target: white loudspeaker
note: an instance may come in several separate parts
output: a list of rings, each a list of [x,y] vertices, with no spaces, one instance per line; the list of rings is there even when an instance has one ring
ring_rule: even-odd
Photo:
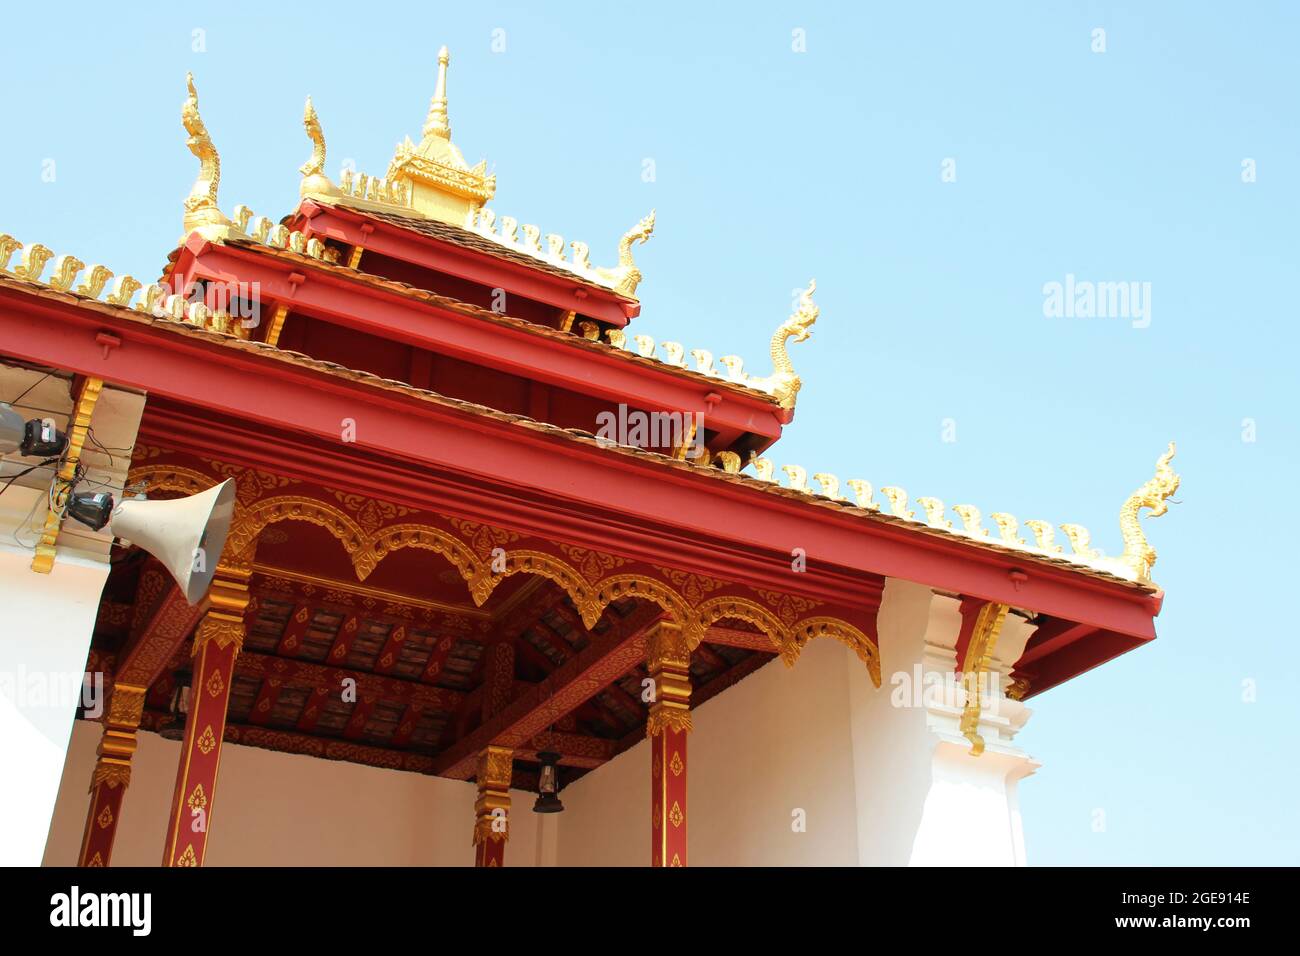
[[[109,524],[111,533],[145,549],[159,559],[176,580],[189,603],[193,605],[205,596],[211,584],[233,518],[236,488],[233,479],[228,479],[206,491],[184,498],[168,500],[124,500],[114,509]]]

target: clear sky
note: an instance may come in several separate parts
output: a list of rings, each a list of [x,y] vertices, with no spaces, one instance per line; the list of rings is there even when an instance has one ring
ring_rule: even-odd
[[[658,229],[640,252],[644,332],[722,354],[737,353],[763,375],[769,334],[789,314],[793,290],[816,276],[821,316],[812,339],[791,349],[805,382],[796,418],[773,458],[992,511],[1087,525],[1108,554],[1122,550],[1116,511],[1173,438],[1183,485],[1168,515],[1146,523],[1167,597],[1156,642],[1041,696],[1020,741],[1044,766],[1021,787],[1030,862],[1042,864],[1300,863],[1296,623],[1291,618],[1296,556],[1293,503],[1297,459],[1296,290],[1300,285],[1300,109],[1297,105],[1300,16],[1290,3],[1070,3],[676,4],[315,4],[244,3],[12,6],[0,38],[7,82],[0,153],[0,231],[152,280],[181,232],[181,203],[197,171],[179,120],[186,70],[195,72],[204,119],[222,155],[221,201],[276,218],[291,210],[309,147],[300,123],[304,96],[312,94],[329,143],[331,176],[345,160],[379,176],[402,135],[419,136],[441,43],[451,46],[450,113],[454,139],[471,163],[486,157],[498,175],[497,211],[591,244],[593,261],[612,262],[617,237],[654,206]],[[1044,285],[1075,282],[1133,282],[1150,289],[1147,318],[1047,317]]]

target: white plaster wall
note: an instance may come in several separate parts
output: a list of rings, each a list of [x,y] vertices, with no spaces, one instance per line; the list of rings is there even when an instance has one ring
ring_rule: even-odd
[[[219,781],[205,865],[375,866],[380,865],[469,866],[473,863],[472,835],[475,787],[470,783],[228,744],[223,745]],[[181,743],[141,732],[115,844],[112,866],[157,866],[160,862]],[[88,787],[101,728],[96,722],[76,721],[43,862],[47,865],[75,865],[89,800]],[[512,791],[511,839],[505,856],[508,867],[555,864],[555,820],[530,812],[534,795]]]
[[[55,804],[101,594],[109,569],[107,561],[112,536],[67,519],[57,540],[57,559],[50,574],[33,573],[31,563],[45,521],[52,466],[16,479],[0,499],[0,734],[10,766],[22,768],[22,785],[0,787],[0,865],[39,865]],[[110,490],[119,498],[144,403],[142,394],[104,387],[90,419],[97,441],[111,450],[106,453],[87,441],[81,459],[92,488]],[[67,379],[0,364],[0,394],[28,396],[15,409],[26,418],[51,418],[64,430],[72,403]],[[5,480],[39,461],[14,455],[2,460]]]
[[[857,849],[848,673],[864,666],[851,652],[834,641],[813,640],[792,670],[776,660],[693,712],[694,729],[688,739],[688,778],[689,864],[693,866],[754,865],[855,865]],[[650,779],[648,743],[643,742],[561,792],[567,810],[560,816],[558,863],[563,866],[606,865],[647,866],[650,854]],[[793,811],[804,810],[806,832],[793,831]]]
[[[976,758],[956,727],[961,708],[918,705],[908,699],[915,666],[951,674],[959,619],[956,601],[912,584],[890,581],[879,616],[883,687],[875,688],[864,665],[852,651],[829,639],[812,640],[792,669],[776,660],[694,711],[694,729],[688,739],[690,866],[1023,864],[1017,783],[1037,766],[1009,742],[1028,711],[1016,703],[980,722],[989,748]],[[474,788],[471,784],[226,744],[207,858],[208,865],[470,865]],[[649,745],[644,741],[561,792],[566,812],[549,817],[531,813],[532,795],[515,792],[507,865],[646,866],[650,856]],[[115,865],[158,865],[180,744],[142,733],[113,860]],[[77,722],[45,859],[50,864],[73,862],[79,849],[99,724]],[[1007,643],[1023,646],[1024,624],[1010,622]],[[791,826],[800,810],[804,830]]]
[[[39,864],[56,797],[75,710],[82,693],[82,681],[95,617],[108,569],[106,564],[61,558],[48,576],[30,571],[32,552],[0,547],[0,738],[4,743],[8,766],[21,769],[21,779],[0,788],[0,866],[30,866]]]

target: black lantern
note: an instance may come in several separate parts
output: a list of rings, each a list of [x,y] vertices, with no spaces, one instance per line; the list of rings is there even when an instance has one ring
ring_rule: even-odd
[[[177,670],[174,675],[174,687],[169,708],[169,715],[161,721],[158,727],[158,735],[171,740],[183,740],[187,717],[190,708],[191,686],[192,677],[190,670]]]
[[[549,751],[538,752],[538,758],[541,763],[539,778],[538,796],[532,811],[539,813],[555,813],[563,811],[564,807],[557,795],[558,789],[558,770],[557,765],[561,754]]]

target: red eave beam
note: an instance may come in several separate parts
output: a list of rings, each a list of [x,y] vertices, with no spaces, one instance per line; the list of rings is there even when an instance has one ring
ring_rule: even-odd
[[[341,209],[325,207],[307,199],[299,206],[298,214],[310,223],[309,235],[331,239],[350,245],[361,245],[368,251],[461,278],[491,288],[502,288],[507,292],[623,327],[640,312],[640,303],[578,281],[576,275],[573,281],[505,258],[493,256],[404,229],[379,219]]]
[[[1121,584],[910,529],[705,476],[453,408],[366,383],[349,381],[250,350],[228,348],[174,331],[0,288],[0,341],[11,355],[151,392],[243,420],[310,436],[311,454],[299,456],[297,465],[328,485],[544,535],[573,544],[642,555],[687,569],[744,580],[746,570],[776,575],[795,547],[804,549],[809,563],[798,589],[814,586],[819,570],[847,583],[852,572],[898,578],[949,591],[1028,609],[1141,639],[1154,637],[1155,596]],[[241,450],[271,468],[286,468],[294,450],[270,435],[266,441],[245,440]],[[120,337],[122,345],[106,354],[96,343],[96,333],[107,328]],[[341,444],[340,422],[354,420],[356,443]]]
[[[775,440],[781,433],[781,411],[775,404],[624,360],[521,329],[464,314],[362,284],[323,270],[297,269],[294,265],[241,247],[215,245],[195,235],[183,247],[177,270],[188,279],[259,284],[262,300],[288,304],[292,312],[313,316],[378,337],[399,340],[411,345],[583,394],[647,409],[706,414],[706,426],[715,430],[733,429]],[[706,397],[720,395],[721,401],[711,405]]]

